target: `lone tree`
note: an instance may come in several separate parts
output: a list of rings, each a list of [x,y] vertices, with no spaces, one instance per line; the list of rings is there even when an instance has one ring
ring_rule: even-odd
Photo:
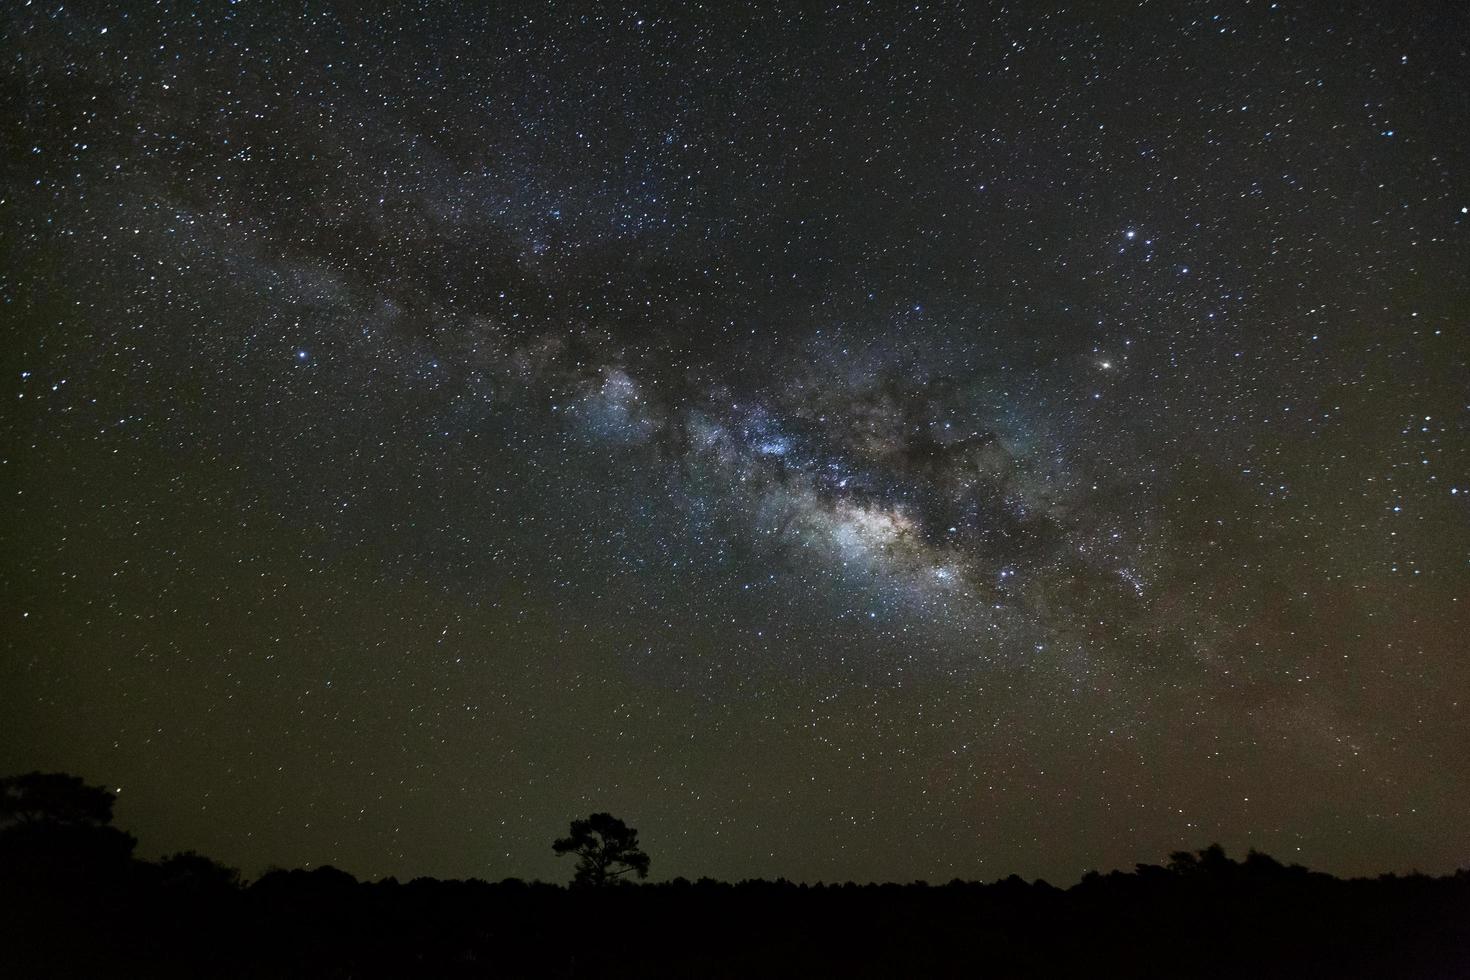
[[[634,873],[641,879],[647,876],[650,860],[649,856],[640,850],[637,831],[609,813],[594,813],[585,819],[572,821],[569,836],[555,840],[552,848],[557,855],[577,854],[578,861],[573,882],[580,885],[603,886],[619,883],[628,873]]]

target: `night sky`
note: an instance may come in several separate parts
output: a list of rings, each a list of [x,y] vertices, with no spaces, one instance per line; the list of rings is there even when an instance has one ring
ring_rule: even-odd
[[[0,16],[0,355],[9,403],[0,421],[0,771],[65,770],[121,790],[116,817],[147,856],[191,848],[246,869],[331,863],[361,876],[569,877],[549,847],[573,817],[608,809],[640,830],[654,876],[864,881],[1041,876],[1058,883],[1216,841],[1343,874],[1470,865],[1470,289],[1470,17],[1459,2],[970,4],[612,7],[425,3],[386,18],[315,4],[63,4],[15,1]]]

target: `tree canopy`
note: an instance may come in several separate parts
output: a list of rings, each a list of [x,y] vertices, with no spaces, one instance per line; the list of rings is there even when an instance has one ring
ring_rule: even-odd
[[[44,773],[37,771],[26,774],[0,778],[0,828],[16,825],[39,824],[86,826],[104,826],[111,823],[115,795],[105,788],[88,785],[79,777],[63,773]]]
[[[0,779],[0,878],[28,882],[30,887],[124,875],[130,870],[136,839],[111,825],[114,794],[103,787],[87,785],[81,778],[63,773],[34,772]]]
[[[558,855],[575,854],[578,858],[573,882],[581,885],[604,886],[621,881],[630,873],[645,879],[650,863],[650,857],[640,849],[637,831],[609,813],[592,813],[588,818],[572,821],[569,836],[554,841],[553,849]]]

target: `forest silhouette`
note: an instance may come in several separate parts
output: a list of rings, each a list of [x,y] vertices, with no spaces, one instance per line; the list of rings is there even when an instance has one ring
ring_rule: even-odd
[[[236,871],[190,851],[151,862],[134,857],[135,839],[112,825],[113,794],[68,774],[33,773],[0,780],[0,975],[8,977],[607,977],[888,976],[1369,977],[1452,978],[1470,976],[1470,871],[1344,880],[1256,853],[1234,861],[1218,845],[1172,855],[1166,866],[1140,865],[1132,872],[1090,873],[1066,889],[1013,876],[990,884],[795,884],[784,880],[631,882],[650,867],[633,828],[605,812],[575,822],[553,849],[579,857],[572,885],[432,879],[361,881],[335,867],[269,871],[247,884]]]

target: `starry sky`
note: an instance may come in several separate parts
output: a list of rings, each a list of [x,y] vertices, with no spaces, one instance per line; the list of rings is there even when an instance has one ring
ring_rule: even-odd
[[[331,863],[361,876],[567,877],[549,845],[573,817],[608,809],[640,829],[655,876],[861,881],[1042,876],[1059,883],[1215,841],[1346,874],[1466,866],[1470,767],[1470,18],[1459,3],[1204,2],[691,6],[413,4],[383,18],[329,3],[77,4],[25,0],[0,14],[0,316],[8,409],[0,419],[0,770],[65,769],[120,790],[117,815],[147,856],[191,848],[246,869]]]

